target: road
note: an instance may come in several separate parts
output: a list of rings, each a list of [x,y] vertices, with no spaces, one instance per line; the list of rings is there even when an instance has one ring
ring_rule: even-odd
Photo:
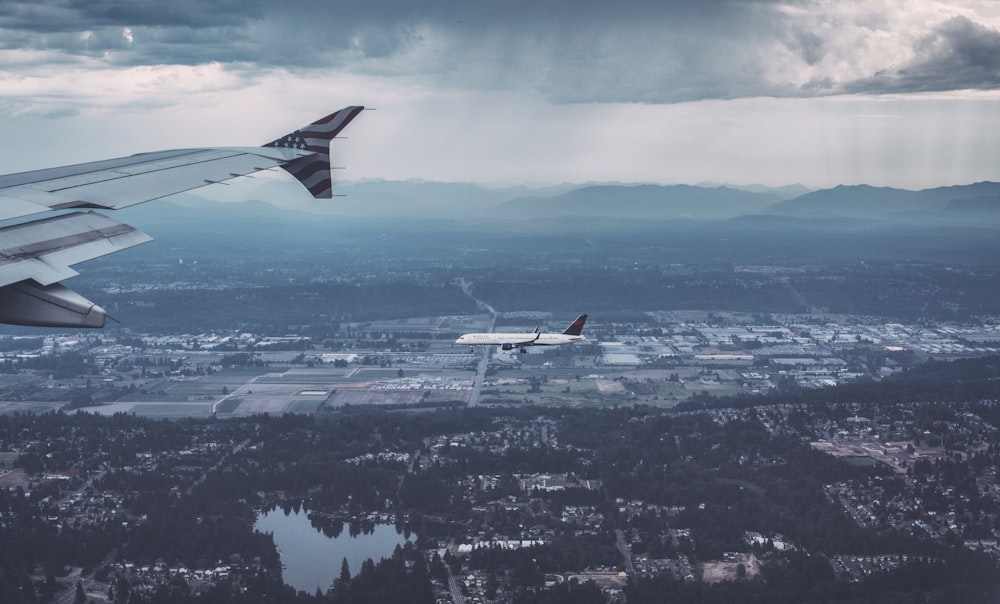
[[[473,407],[477,406],[485,376],[493,350],[493,346],[484,346],[482,352],[477,368],[477,372],[473,384],[472,391],[469,398],[468,406]],[[492,330],[492,320],[491,322],[491,332]]]
[[[187,496],[192,494],[194,488],[201,484],[207,479],[208,475],[214,472],[224,463],[228,460],[228,457],[233,456],[249,445],[250,441],[251,440],[247,439],[235,445],[231,451],[226,455],[223,455],[215,464],[206,470],[194,481],[191,484],[186,491]]]
[[[400,502],[400,495],[402,487],[406,478],[406,474],[412,474],[417,466],[421,452],[421,449],[416,449],[412,455],[411,460],[408,466],[407,473],[400,477],[399,483],[397,487],[396,500]],[[429,439],[425,439],[425,446],[429,446]]]
[[[477,372],[473,384],[472,391],[469,398],[468,406],[473,407],[477,406],[485,376],[493,350],[493,346],[483,346],[480,359],[477,366]],[[497,312],[491,305],[475,297],[471,292],[471,283],[467,282],[463,279],[459,279],[459,284],[463,292],[475,302],[477,306],[484,309],[489,313],[490,319],[486,332],[494,332],[495,324],[497,317]]]
[[[259,376],[255,376],[248,382],[230,393],[225,395],[220,399],[214,402],[211,407],[211,412],[213,417],[217,416],[218,409],[220,405],[232,397],[239,396],[246,390],[250,388],[257,380]]]
[[[464,598],[462,594],[461,589],[449,566],[448,569],[448,584],[452,596],[453,604],[464,604]]]
[[[635,573],[629,550],[625,540],[624,534],[621,529],[615,529],[617,546],[625,561],[626,571],[630,577],[634,577]]]

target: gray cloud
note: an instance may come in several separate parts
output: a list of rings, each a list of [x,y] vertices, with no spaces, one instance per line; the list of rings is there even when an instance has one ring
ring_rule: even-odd
[[[868,78],[848,83],[843,87],[850,92],[915,92],[966,89],[990,90],[1000,88],[1000,32],[975,23],[964,17],[955,17],[937,26],[930,34],[920,38],[914,49],[916,58],[909,64],[896,70],[885,70]]]
[[[660,103],[755,96],[812,96],[854,92],[877,93],[999,87],[1000,33],[966,17],[954,17],[925,32],[908,33],[910,59],[901,67],[882,60],[879,51],[842,43],[845,27],[861,36],[885,34],[895,21],[873,9],[856,16],[824,13],[824,5],[808,0],[637,1],[611,4],[605,0],[560,0],[542,3],[530,0],[468,2],[457,0],[424,3],[396,0],[350,3],[315,0],[289,0],[279,3],[263,0],[69,0],[47,3],[13,1],[0,2],[0,49],[44,51],[50,59],[92,56],[113,66],[219,63],[297,69],[338,69],[389,77],[419,78],[431,85],[482,90],[530,90],[556,102],[631,102]]]

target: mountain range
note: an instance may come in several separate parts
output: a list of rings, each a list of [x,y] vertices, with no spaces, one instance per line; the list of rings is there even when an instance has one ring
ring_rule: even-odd
[[[602,184],[568,185],[546,188],[492,188],[466,183],[368,181],[338,184],[342,198],[315,201],[295,183],[254,179],[249,190],[221,187],[223,193],[244,201],[232,203],[186,194],[117,211],[114,216],[147,232],[159,241],[147,251],[154,258],[167,251],[180,257],[194,253],[253,257],[321,249],[400,255],[429,254],[458,259],[505,248],[577,258],[580,246],[609,258],[628,249],[645,258],[666,254],[672,261],[785,262],[874,259],[994,264],[1000,255],[1000,183],[988,182],[915,191],[858,185],[806,192],[789,198],[794,189],[772,190],[762,187]]]
[[[740,187],[721,185],[669,185],[604,183],[542,187],[487,187],[475,184],[416,181],[369,181],[338,183],[335,191],[344,196],[328,200],[314,200],[287,182],[269,180],[241,192],[233,198],[264,200],[288,212],[365,219],[446,220],[461,223],[495,223],[549,220],[566,217],[617,219],[627,221],[717,221],[752,216],[814,220],[847,219],[909,224],[938,221],[953,222],[992,223],[1000,219],[1000,182],[984,182],[914,191],[896,188],[850,185],[812,191],[800,186],[771,188],[755,185]],[[182,206],[206,206],[205,197],[184,194],[171,199]]]

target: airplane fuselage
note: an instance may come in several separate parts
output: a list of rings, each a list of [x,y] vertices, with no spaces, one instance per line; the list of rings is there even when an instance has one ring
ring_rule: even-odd
[[[455,344],[462,345],[507,345],[512,347],[560,345],[585,340],[585,336],[577,336],[558,333],[471,333],[462,336],[456,340]]]
[[[454,344],[471,346],[482,345],[498,345],[504,350],[520,349],[520,353],[525,353],[528,346],[549,346],[567,344],[583,340],[582,330],[587,319],[587,314],[580,315],[563,333],[541,333],[539,328],[530,333],[473,333],[463,335],[456,340]]]

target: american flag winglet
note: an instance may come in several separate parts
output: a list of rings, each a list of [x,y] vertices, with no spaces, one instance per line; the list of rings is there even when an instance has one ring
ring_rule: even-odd
[[[350,106],[329,115],[282,137],[264,145],[264,147],[292,148],[310,151],[313,155],[301,157],[281,166],[304,185],[315,198],[332,198],[332,180],[330,172],[329,146],[332,140],[365,108],[361,106]]]
[[[319,153],[302,157],[280,166],[303,184],[315,198],[332,198],[332,179],[330,171],[330,158],[328,154]]]

